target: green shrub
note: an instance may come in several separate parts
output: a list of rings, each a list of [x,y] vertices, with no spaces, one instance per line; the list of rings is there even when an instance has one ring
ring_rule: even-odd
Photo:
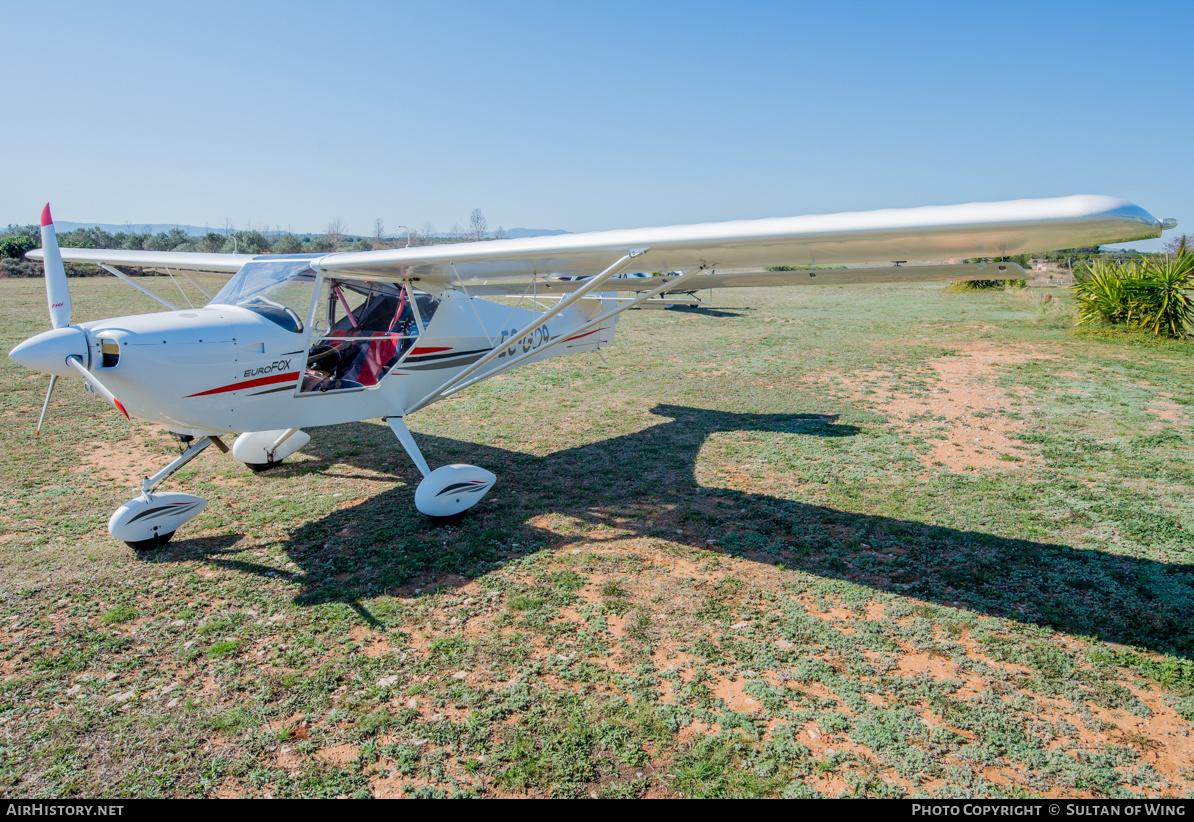
[[[1027,287],[1026,279],[1020,278],[1019,279],[997,280],[963,280],[951,282],[947,289],[952,292],[959,293],[997,289],[1017,290]]]
[[[1177,337],[1186,336],[1187,330],[1194,326],[1194,297],[1188,292],[1194,288],[1194,254],[1185,254],[1176,258],[1146,262],[1142,275],[1135,285],[1141,292],[1139,297],[1141,308],[1138,325],[1156,334]]]
[[[1096,261],[1076,271],[1074,290],[1079,325],[1102,323],[1127,325],[1148,330],[1157,335],[1185,337],[1194,323],[1194,299],[1188,292],[1194,288],[1194,254],[1184,254],[1174,258],[1160,258],[1124,262]]]
[[[29,237],[18,235],[4,237],[0,242],[0,257],[20,260],[24,258],[25,253],[39,246],[39,242]]]

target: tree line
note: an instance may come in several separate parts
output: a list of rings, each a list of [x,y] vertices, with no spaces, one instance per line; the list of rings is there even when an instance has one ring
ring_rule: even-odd
[[[481,208],[472,210],[467,231],[456,224],[445,234],[437,233],[433,224],[427,223],[418,231],[402,226],[403,232],[388,234],[380,217],[374,223],[372,236],[348,235],[340,218],[331,221],[324,233],[297,234],[287,231],[266,231],[250,228],[238,230],[231,227],[194,236],[179,228],[161,232],[137,231],[130,226],[127,231],[110,232],[97,227],[78,228],[58,233],[60,247],[184,252],[270,254],[328,253],[338,251],[358,251],[504,238],[506,232],[500,227],[491,234]],[[0,232],[0,267],[7,276],[35,276],[40,273],[40,264],[36,264],[37,271],[24,271],[29,261],[24,260],[25,253],[40,246],[40,227],[34,224],[20,225],[10,224]],[[68,266],[68,273],[81,274],[83,270]]]

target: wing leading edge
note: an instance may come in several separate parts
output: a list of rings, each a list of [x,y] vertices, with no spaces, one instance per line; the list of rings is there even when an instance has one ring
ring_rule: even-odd
[[[194,252],[144,251],[136,250],[69,248],[60,248],[62,259],[67,262],[118,265],[144,268],[182,270],[190,272],[236,273],[244,263],[254,259],[256,255]],[[42,259],[43,249],[36,249],[25,254],[29,259]]]
[[[329,255],[318,262],[319,267],[338,276],[403,279],[416,277],[440,283],[479,283],[490,280],[557,276],[581,276],[602,270],[630,248],[649,248],[642,265],[655,271],[795,265],[833,265],[901,260],[926,260],[999,256],[1160,237],[1162,222],[1134,204],[1111,197],[1082,195],[1062,198],[927,207],[639,229]]]

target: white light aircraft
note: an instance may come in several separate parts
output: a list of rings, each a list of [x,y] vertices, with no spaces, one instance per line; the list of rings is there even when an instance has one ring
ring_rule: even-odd
[[[227,453],[224,437],[237,433],[231,454],[255,470],[272,468],[310,442],[302,428],[384,418],[423,476],[413,496],[417,509],[429,516],[453,516],[477,504],[497,481],[493,473],[472,465],[447,465],[431,471],[403,420],[406,416],[508,369],[562,354],[595,351],[611,343],[620,314],[628,309],[686,302],[666,293],[692,294],[709,288],[900,281],[1020,278],[1025,272],[1015,263],[908,265],[892,261],[988,258],[1157,237],[1177,221],[1159,220],[1132,203],[1098,195],[741,221],[318,255],[256,255],[59,248],[48,204],[41,217],[42,248],[27,255],[43,261],[52,329],[16,345],[9,357],[52,378],[38,424],[39,432],[58,378],[79,379],[126,416],[162,423],[187,446],[179,458],[142,482],[140,494],[111,515],[109,532],[140,551],[159,547],[207,505],[200,496],[156,490],[166,479],[212,444]],[[73,324],[64,261],[96,264],[168,307],[167,311]],[[122,272],[118,265],[181,275],[211,299],[203,308],[181,310]],[[193,278],[197,274],[222,276],[227,282],[212,296]],[[619,272],[668,271],[657,277],[618,277]],[[882,266],[825,269],[816,266],[876,263]],[[761,267],[794,266],[801,270],[761,271]],[[513,305],[481,297],[519,298]]]

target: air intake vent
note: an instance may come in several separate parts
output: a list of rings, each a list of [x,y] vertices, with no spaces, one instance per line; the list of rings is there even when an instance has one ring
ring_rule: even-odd
[[[107,368],[115,367],[119,363],[120,357],[120,349],[118,343],[112,340],[101,340],[102,362],[102,367]]]

